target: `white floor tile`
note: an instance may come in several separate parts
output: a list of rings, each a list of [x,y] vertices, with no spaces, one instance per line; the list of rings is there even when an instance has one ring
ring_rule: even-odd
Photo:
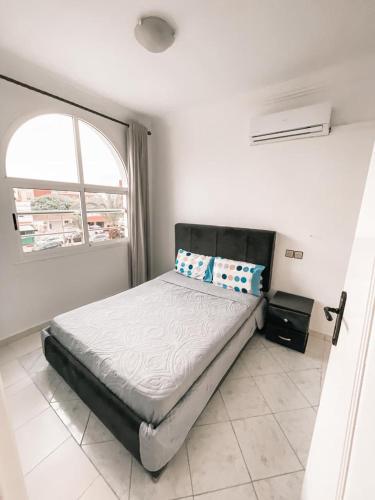
[[[32,382],[24,380],[9,387],[6,391],[6,396],[10,419],[12,424],[15,429],[24,424],[34,417],[38,415],[45,410],[49,408],[48,402],[46,400]]]
[[[235,436],[230,423],[221,423],[216,424],[194,427],[188,437],[187,444],[191,474],[194,494],[196,494],[237,485],[246,482],[250,479]]]
[[[78,444],[80,444],[88,422],[90,411],[88,407],[80,400],[75,400],[73,401],[68,401],[51,403],[51,406],[68,429]]]
[[[20,363],[22,364],[28,373],[32,376],[36,374],[50,369],[55,371],[50,365],[45,356],[41,348],[34,351],[19,358]]]
[[[317,369],[310,370],[304,370],[292,372],[287,373],[289,376],[312,406],[319,404],[321,392],[321,383],[322,375],[321,370]]]
[[[253,487],[250,483],[242,485],[203,494],[195,497],[196,500],[257,500]]]
[[[271,352],[264,348],[260,349],[245,349],[240,356],[243,361],[244,362],[249,373],[253,376],[282,372],[283,370],[279,363],[277,361],[272,355]]]
[[[306,348],[305,355],[313,359],[322,361],[324,357],[325,352],[330,349],[330,344],[325,341],[325,340],[317,338],[313,336],[310,336]]]
[[[31,378],[40,391],[48,401],[52,401],[51,400],[57,388],[63,380],[55,370],[51,366],[47,366],[44,370],[41,370],[31,374]]]
[[[20,357],[33,351],[41,348],[41,339],[40,332],[37,332],[15,341],[9,344],[12,349],[16,354],[17,357]]]
[[[290,443],[297,455],[303,465],[306,466],[309,451],[316,417],[316,412],[311,408],[306,408],[304,409],[294,410],[275,414],[276,419],[282,428]]]
[[[115,438],[109,430],[100,420],[93,412],[91,412],[89,418],[85,433],[82,440],[82,444],[89,444],[105,442],[114,440]]]
[[[101,476],[98,476],[80,498],[80,500],[118,500],[118,498],[113,491],[104,480]]]
[[[42,348],[40,348],[33,351],[18,358],[19,361],[24,368],[29,374],[34,372],[35,370],[33,370],[34,365],[40,364],[38,363],[42,358],[47,364],[49,363],[45,360]],[[37,372],[39,370],[37,369],[36,369]]]
[[[73,438],[69,438],[50,455],[33,469],[26,477],[26,484],[30,500],[71,500],[76,500],[82,495],[98,476],[98,472]]]
[[[303,408],[310,406],[309,402],[305,399],[296,386],[285,373],[280,373],[278,374],[272,374],[256,377],[255,376],[255,381],[269,406],[273,412]]]
[[[71,387],[70,387],[63,379],[57,387],[54,393],[51,401],[53,402],[70,401],[74,400],[79,399],[79,397]]]
[[[117,441],[111,441],[109,442],[85,445],[81,447],[103,477],[120,499],[128,499],[130,484],[131,462],[131,454]]]
[[[52,409],[48,409],[35,417],[19,428],[16,432],[16,439],[23,471],[26,474],[58,447],[61,444],[71,436],[61,421],[55,414]]]
[[[258,481],[254,482],[253,484],[257,494],[258,500],[300,500],[304,474],[304,472],[302,471],[281,476]]]
[[[251,377],[244,378],[231,380],[225,380],[221,386],[220,389],[225,405],[231,419],[236,419],[272,413],[261,393]]]
[[[304,354],[282,346],[278,347],[269,349],[269,351],[277,360],[286,372],[291,371],[308,369],[321,368],[321,359],[314,358],[307,355],[307,353]]]
[[[114,500],[118,498],[136,500],[193,500],[192,482],[196,500],[255,500],[256,496],[247,470],[249,468],[259,500],[298,500],[303,475],[301,463],[305,464],[317,409],[317,403],[330,345],[320,338],[311,336],[304,355],[268,341],[258,334],[253,337],[195,424],[186,443],[155,483],[139,464],[86,406],[46,361],[40,345],[39,332],[0,348],[0,368],[7,381],[6,395],[11,419],[15,428],[23,466],[28,473],[26,477],[30,500],[50,500],[52,490],[54,500]],[[78,442],[82,441],[87,457],[71,437],[70,433]],[[49,401],[59,417],[53,413],[45,398]],[[275,416],[263,414],[278,411]],[[229,418],[233,419],[234,433]],[[314,409],[305,406],[314,405]]]
[[[272,415],[266,415],[247,419],[234,421],[233,424],[240,446],[251,476],[253,480],[264,478],[295,471],[301,469],[301,465],[295,454],[281,430],[279,426]]]
[[[240,356],[237,359],[227,375],[226,374],[225,380],[229,380],[241,378],[250,376],[250,374],[246,367],[246,366],[240,354]]]
[[[248,342],[245,347],[245,349],[262,348],[266,347],[265,346],[265,338],[263,334],[255,333]]]
[[[3,383],[3,387],[5,388],[23,380],[30,380],[28,375],[26,371],[18,361],[19,360],[14,360],[0,366],[0,373]]]
[[[130,498],[130,500],[170,500],[183,497],[187,497],[192,494],[191,482],[190,478],[186,447],[183,446],[160,476],[157,482],[154,482],[151,477],[135,459],[133,459]]]
[[[199,417],[194,425],[200,425],[217,423],[229,421],[229,417],[227,412],[221,395],[218,390],[212,397]]]
[[[15,351],[11,349],[11,347],[8,344],[0,346],[0,366],[11,361],[15,360],[17,357],[17,355]]]

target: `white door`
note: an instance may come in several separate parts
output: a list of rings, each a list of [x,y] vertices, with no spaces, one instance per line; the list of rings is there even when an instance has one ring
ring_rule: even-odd
[[[337,345],[332,347],[308,460],[302,494],[302,500],[375,500],[375,472],[373,468],[375,448],[375,378],[370,375],[375,373],[375,338],[370,343],[371,333],[374,329],[375,285],[375,151],[372,157],[349,264],[344,288],[347,293],[347,300]],[[339,304],[329,304],[337,308]],[[329,280],[329,275],[323,279]]]

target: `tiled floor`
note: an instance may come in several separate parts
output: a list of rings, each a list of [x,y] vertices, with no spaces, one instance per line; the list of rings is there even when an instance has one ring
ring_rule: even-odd
[[[87,407],[46,362],[42,353],[38,334],[34,334],[0,348],[0,370],[7,395],[9,412],[15,432],[30,500],[74,500],[168,500],[177,499],[194,500],[298,500],[330,347],[327,341],[311,335],[305,355],[266,341],[260,334],[254,336],[192,429],[185,444],[161,476],[157,484],[150,477]]]

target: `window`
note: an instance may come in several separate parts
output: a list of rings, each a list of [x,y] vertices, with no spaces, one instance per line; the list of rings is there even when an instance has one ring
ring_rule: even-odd
[[[14,221],[19,233],[19,240],[23,253],[46,251],[50,253],[60,248],[102,244],[127,237],[127,183],[124,164],[112,144],[97,130],[87,123],[67,115],[49,114],[39,116],[28,121],[16,130],[9,143],[6,158],[6,174],[13,194],[15,206]]]

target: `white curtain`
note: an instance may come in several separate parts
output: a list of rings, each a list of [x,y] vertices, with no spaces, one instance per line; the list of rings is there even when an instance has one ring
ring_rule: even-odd
[[[148,280],[148,169],[147,129],[142,125],[135,123],[131,123],[128,129],[127,140],[127,162],[129,182],[129,204],[128,215],[129,219],[130,261],[130,280],[132,288]]]

